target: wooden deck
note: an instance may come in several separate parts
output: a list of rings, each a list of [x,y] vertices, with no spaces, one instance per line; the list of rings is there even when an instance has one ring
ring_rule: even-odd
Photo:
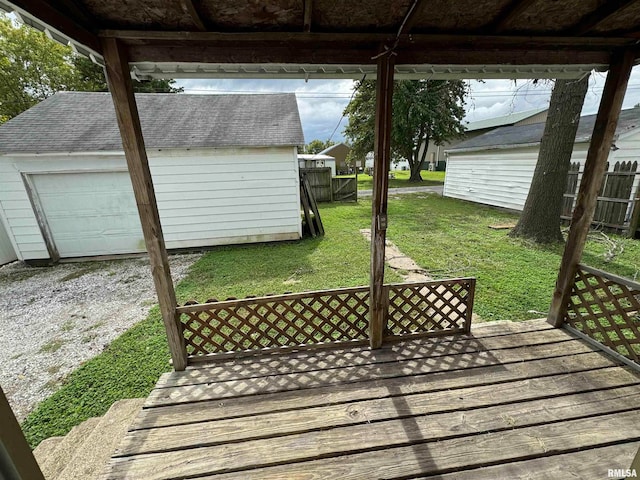
[[[203,478],[214,480],[367,479],[439,478],[444,479],[607,479],[609,469],[628,469],[640,443],[640,376],[562,330],[553,329],[541,321],[485,325],[473,329],[471,335],[402,341],[375,351],[360,347],[238,359],[163,375],[117,451],[104,478],[166,479]]]

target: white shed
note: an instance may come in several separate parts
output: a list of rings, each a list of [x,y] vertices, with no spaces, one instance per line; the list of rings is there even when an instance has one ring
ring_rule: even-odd
[[[545,127],[544,122],[519,126],[502,127],[463,142],[447,150],[448,159],[443,196],[456,198],[521,211],[524,207],[537,161],[540,141]],[[622,110],[616,133],[616,139],[608,160],[611,171],[616,162],[640,161],[640,108]],[[595,115],[581,117],[571,161],[580,163],[583,170],[591,135],[595,120]],[[632,191],[637,191],[636,184]]]
[[[259,95],[136,94],[166,245],[170,249],[294,239],[301,238],[297,146],[304,143],[295,94]],[[0,127],[0,207],[20,260],[35,260],[134,253],[146,250],[111,98],[108,93],[62,92],[44,101]]]
[[[334,177],[336,176],[336,159],[328,155],[317,153],[319,154],[298,154],[298,160],[300,168],[325,168],[327,167],[331,169],[331,176]]]
[[[3,224],[2,218],[0,218],[0,266],[13,261],[17,259],[17,256],[15,252],[14,248]]]

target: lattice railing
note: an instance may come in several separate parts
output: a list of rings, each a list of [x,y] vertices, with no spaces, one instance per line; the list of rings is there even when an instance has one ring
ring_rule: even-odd
[[[469,278],[414,284],[396,284],[388,285],[389,293],[389,312],[387,326],[388,332],[394,336],[402,336],[420,334],[425,332],[460,333],[470,331],[474,292],[475,292],[475,279]]]
[[[570,326],[617,353],[635,362],[640,364],[640,284],[584,265],[579,265],[565,316],[565,322]]]
[[[214,300],[201,304],[192,301],[177,309],[189,359],[196,360],[210,355],[242,352],[282,350],[327,344],[368,343],[369,286],[351,288],[220,301]],[[385,285],[389,301],[388,336],[452,334],[469,331],[475,279],[456,279],[443,281]]]

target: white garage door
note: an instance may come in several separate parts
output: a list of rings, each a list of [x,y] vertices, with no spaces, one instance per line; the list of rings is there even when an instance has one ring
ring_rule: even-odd
[[[132,188],[127,172],[105,172],[101,173],[69,173],[32,175],[31,178],[52,237],[61,258],[145,252],[145,244]]]

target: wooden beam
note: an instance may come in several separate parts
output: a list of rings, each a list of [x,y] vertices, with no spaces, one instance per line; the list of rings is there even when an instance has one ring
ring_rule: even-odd
[[[201,16],[197,10],[192,0],[179,0],[181,8],[185,14],[189,16],[193,22],[197,30],[204,32],[208,30],[203,21]]]
[[[312,22],[312,18],[313,0],[304,0],[303,26],[303,31],[307,33],[311,31]]]
[[[177,304],[157,206],[155,194],[132,85],[127,57],[118,40],[112,39],[104,39],[103,46],[106,75],[114,104],[126,158],[138,209],[159,303],[166,331],[174,369],[183,371],[186,366],[186,351],[178,316],[176,310]]]
[[[372,204],[370,287],[369,331],[370,345],[373,349],[381,347],[387,322],[388,308],[388,293],[384,286],[385,244],[386,238],[387,218],[388,178],[391,151],[390,144],[391,140],[394,61],[395,55],[386,54],[379,57],[377,63],[376,98],[374,159],[374,170]]]
[[[531,6],[537,0],[512,0],[509,4],[508,3],[492,21],[482,29],[488,32],[496,34],[504,31],[508,24],[513,20],[519,16]]]
[[[0,478],[15,479],[44,480],[44,477],[25,438],[20,426],[14,414],[2,389],[0,387]]]
[[[600,7],[580,19],[580,21],[570,29],[570,34],[577,36],[582,36],[588,33],[625,8],[633,3],[637,2],[637,0],[609,0],[603,3]]]
[[[606,164],[613,140],[628,81],[636,53],[626,50],[615,54],[612,58],[591,139],[583,174],[559,271],[547,322],[557,327],[562,325],[573,285],[577,267],[581,259],[590,225],[594,215],[598,194],[606,168]]]
[[[52,6],[51,3],[43,0],[11,0],[14,5],[28,12],[39,20],[56,29],[73,39],[99,53],[101,53],[101,44],[97,35],[88,27],[70,19],[67,14],[59,11]]]

